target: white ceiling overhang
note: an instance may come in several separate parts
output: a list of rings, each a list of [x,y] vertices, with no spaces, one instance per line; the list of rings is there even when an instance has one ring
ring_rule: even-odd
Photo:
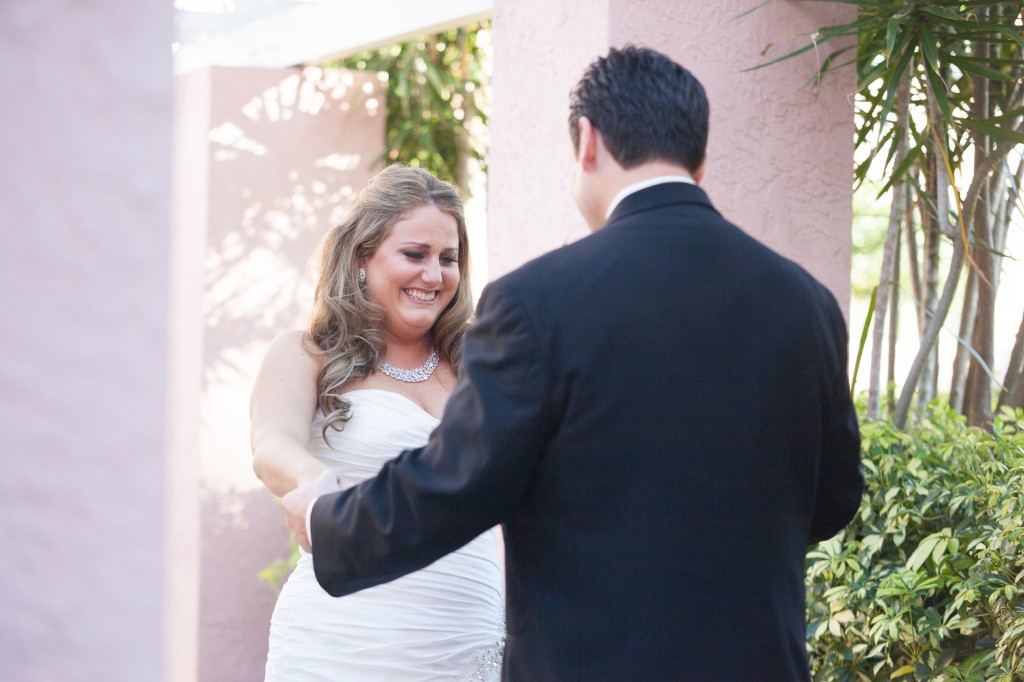
[[[175,0],[176,41],[174,45],[175,73],[183,73],[211,65],[275,68],[318,62],[479,20],[490,16],[494,0],[287,0]]]

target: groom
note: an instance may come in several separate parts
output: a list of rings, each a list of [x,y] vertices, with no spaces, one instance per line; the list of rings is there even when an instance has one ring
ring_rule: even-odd
[[[720,216],[698,184],[702,178],[709,108],[701,85],[688,71],[658,52],[627,46],[593,62],[571,95],[569,124],[575,155],[573,196],[594,234],[543,256],[489,285],[481,297],[477,321],[467,335],[460,377],[441,423],[424,449],[405,452],[364,485],[318,498],[309,516],[316,579],[335,597],[376,585],[428,565],[498,523],[504,527],[508,593],[505,681],[809,680],[804,640],[804,562],[806,547],[841,530],[858,508],[862,490],[857,423],[847,381],[847,336],[843,317],[832,295],[800,267],[763,246]],[[284,497],[290,526],[305,543],[307,506],[322,491],[311,485]]]

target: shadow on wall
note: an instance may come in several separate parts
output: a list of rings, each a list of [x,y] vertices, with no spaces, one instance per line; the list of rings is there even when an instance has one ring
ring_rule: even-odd
[[[267,557],[280,557],[288,553],[288,535],[283,523],[281,511],[264,490],[229,493],[205,490],[202,495],[201,510],[203,521],[201,541],[204,548],[200,567],[202,578],[199,598],[204,606],[202,617],[202,634],[199,640],[199,679],[204,681],[221,680],[261,680],[265,663],[270,617],[277,597],[270,586],[257,576],[272,560]],[[239,605],[232,601],[243,595],[248,601],[245,621],[239,621]],[[233,547],[229,562],[218,549]]]
[[[203,279],[203,379],[200,438],[199,681],[206,682],[246,682],[263,677],[270,615],[276,595],[257,573],[289,552],[287,534],[279,504],[252,474],[249,440],[248,399],[259,364],[270,340],[283,331],[307,326],[313,290],[310,261],[322,236],[345,217],[358,193],[379,166],[384,144],[383,84],[375,74],[311,68],[275,70],[211,68],[208,121],[204,127],[207,201]]]
[[[245,69],[218,69],[210,131],[210,201],[204,301],[208,357],[219,359],[208,370],[237,364],[231,352],[241,341],[271,338],[282,330],[304,324],[312,294],[308,262],[325,231],[343,219],[370,172],[378,166],[383,144],[382,83],[376,76],[347,71],[309,68],[285,72]],[[275,74],[268,88],[259,76]]]

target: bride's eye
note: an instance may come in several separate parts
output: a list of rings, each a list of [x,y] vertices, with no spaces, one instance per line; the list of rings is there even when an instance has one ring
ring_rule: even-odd
[[[413,251],[409,251],[402,254],[411,260],[415,261],[419,261],[423,259],[425,255],[421,252]]]

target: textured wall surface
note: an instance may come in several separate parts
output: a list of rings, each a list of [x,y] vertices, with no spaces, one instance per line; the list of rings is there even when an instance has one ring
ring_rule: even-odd
[[[288,552],[287,534],[279,505],[252,473],[248,436],[248,400],[255,374],[269,341],[280,332],[306,326],[311,299],[310,259],[324,233],[344,217],[357,193],[378,166],[384,139],[383,86],[376,76],[335,70],[210,68],[178,77],[176,235],[180,255],[175,284],[180,357],[184,368],[201,376],[190,433],[184,414],[180,457],[172,473],[174,565],[182,569],[175,585],[185,604],[175,612],[183,634],[171,645],[180,655],[182,678],[208,682],[245,682],[262,678],[270,616],[276,596],[257,573]]]
[[[584,236],[589,232],[570,195],[573,152],[568,133],[568,95],[587,65],[609,47],[609,0],[495,0],[493,22],[494,60],[492,81],[494,110],[490,119],[491,146],[488,173],[488,274],[493,280],[535,256]]]
[[[495,56],[490,228],[492,276],[499,275],[531,257],[587,233],[582,219],[576,216],[570,195],[570,144],[567,131],[568,92],[591,59],[611,47],[632,43],[664,51],[692,71],[705,86],[711,103],[711,128],[704,186],[721,213],[752,234],[803,265],[831,288],[845,308],[849,297],[853,109],[850,101],[856,78],[850,69],[808,86],[819,62],[833,46],[811,51],[782,64],[755,71],[742,71],[807,44],[815,28],[851,19],[851,9],[821,2],[774,2],[743,17],[738,16],[754,4],[745,0],[726,0],[716,3],[670,0],[589,2],[582,0],[515,2],[498,0],[495,7]]]
[[[5,95],[0,133],[0,447],[0,539],[0,679],[24,682],[134,682],[160,679],[163,664],[165,480],[167,450],[166,403],[172,111],[172,3],[157,3],[133,12],[116,0],[42,0],[0,3],[0,81]]]

